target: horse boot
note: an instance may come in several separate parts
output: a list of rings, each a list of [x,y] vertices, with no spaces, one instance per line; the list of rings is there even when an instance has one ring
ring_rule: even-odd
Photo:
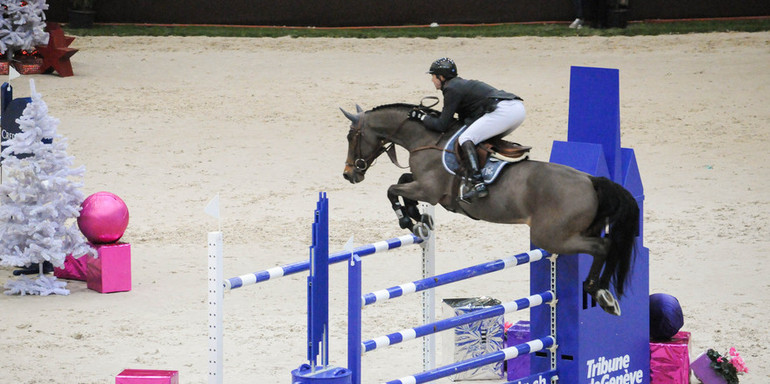
[[[475,145],[470,139],[460,145],[465,155],[469,176],[473,185],[469,192],[464,194],[462,198],[471,200],[488,196],[489,192],[483,180],[483,176],[481,175],[479,163]]]

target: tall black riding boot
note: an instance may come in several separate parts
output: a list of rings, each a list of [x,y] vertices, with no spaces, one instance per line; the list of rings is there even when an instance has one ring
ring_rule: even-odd
[[[482,198],[488,196],[488,191],[480,171],[480,168],[475,145],[470,139],[461,144],[461,147],[465,156],[471,181],[474,184],[470,191],[463,195],[463,199],[469,199]]]

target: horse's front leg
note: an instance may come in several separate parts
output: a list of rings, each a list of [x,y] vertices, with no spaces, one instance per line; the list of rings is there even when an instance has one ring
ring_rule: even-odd
[[[408,229],[414,233],[419,233],[421,237],[426,234],[427,230],[433,230],[433,219],[429,215],[421,213],[418,206],[418,201],[426,201],[427,199],[418,182],[415,181],[412,173],[405,173],[399,179],[398,183],[389,187],[387,194],[398,219],[400,227],[404,229]]]
[[[400,227],[404,229],[412,229],[414,225],[413,221],[419,221],[419,214],[414,218],[414,210],[420,211],[417,209],[417,201],[404,197],[402,205],[400,198],[399,200],[400,195],[394,192],[394,187],[404,184],[413,182],[414,180],[412,173],[404,173],[399,179],[397,184],[390,187],[387,192],[388,199],[390,200],[392,207],[398,219]]]

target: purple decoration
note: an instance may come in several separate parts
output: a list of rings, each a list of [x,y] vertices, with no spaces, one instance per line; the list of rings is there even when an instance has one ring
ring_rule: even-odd
[[[653,340],[668,340],[679,332],[684,323],[683,314],[679,301],[672,295],[662,293],[650,294],[650,338]]]

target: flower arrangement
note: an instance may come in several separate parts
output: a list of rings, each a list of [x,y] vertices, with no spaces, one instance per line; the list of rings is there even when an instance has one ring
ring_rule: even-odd
[[[710,367],[714,369],[716,373],[725,379],[728,384],[739,384],[738,374],[748,373],[748,369],[746,366],[744,361],[734,347],[731,347],[728,353],[729,356],[723,356],[711,348],[707,350],[707,357],[711,360]]]

